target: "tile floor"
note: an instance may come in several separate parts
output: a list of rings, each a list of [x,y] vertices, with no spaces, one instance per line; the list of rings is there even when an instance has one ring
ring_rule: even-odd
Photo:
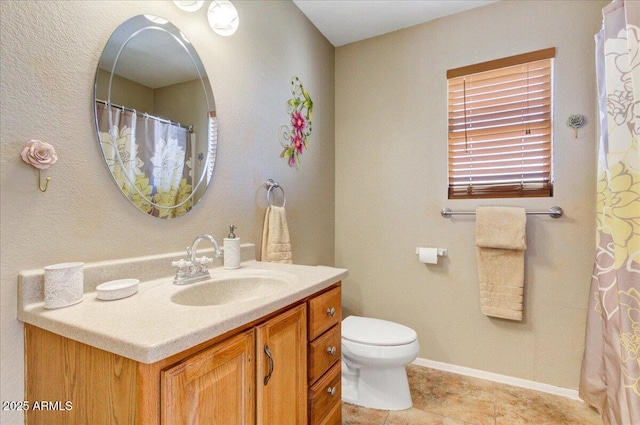
[[[343,403],[343,425],[509,425],[530,424],[541,425],[561,424],[590,425],[603,424],[597,412],[581,402],[562,397],[436,370],[418,366],[410,365],[407,370],[414,405],[410,410],[392,412],[370,409]]]

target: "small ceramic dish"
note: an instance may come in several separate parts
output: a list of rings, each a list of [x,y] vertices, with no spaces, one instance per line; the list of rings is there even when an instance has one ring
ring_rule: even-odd
[[[116,300],[128,297],[136,293],[138,290],[139,279],[120,279],[102,283],[96,287],[97,293],[97,298],[103,300]]]

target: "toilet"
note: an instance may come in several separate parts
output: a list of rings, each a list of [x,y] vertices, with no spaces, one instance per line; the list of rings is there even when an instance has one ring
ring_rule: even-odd
[[[369,408],[385,410],[405,410],[413,406],[405,367],[418,357],[419,347],[416,331],[406,326],[385,320],[355,316],[348,316],[342,322],[342,401]]]

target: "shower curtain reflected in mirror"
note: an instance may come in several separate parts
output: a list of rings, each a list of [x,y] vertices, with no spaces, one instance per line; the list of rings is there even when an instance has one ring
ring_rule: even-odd
[[[188,129],[174,123],[165,122],[154,117],[128,109],[113,106],[109,107],[103,103],[96,101],[98,131],[106,161],[118,185],[131,202],[148,214],[164,218],[181,216],[190,210],[193,204],[191,198],[193,182],[193,162],[191,158],[191,134]],[[109,116],[109,108],[111,112],[111,123]]]
[[[599,410],[605,424],[640,424],[640,148],[638,140],[640,133],[640,1],[616,1],[603,9],[603,30],[596,35],[596,65],[601,131],[598,164],[597,220],[597,246],[590,293],[585,346],[580,383],[580,397]]]

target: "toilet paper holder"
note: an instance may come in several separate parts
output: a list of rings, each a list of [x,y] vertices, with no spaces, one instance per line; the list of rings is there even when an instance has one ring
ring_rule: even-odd
[[[448,253],[447,249],[441,248],[437,248],[437,256],[440,257],[445,257],[449,254]],[[415,251],[416,255],[419,255],[419,250],[420,252],[421,247],[417,247]]]

